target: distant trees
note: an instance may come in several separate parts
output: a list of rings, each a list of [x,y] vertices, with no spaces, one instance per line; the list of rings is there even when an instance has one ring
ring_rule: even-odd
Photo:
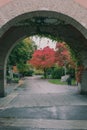
[[[69,71],[71,70],[72,72],[72,68],[75,68],[76,66],[74,59],[73,60],[72,55],[69,48],[65,42],[60,43],[60,42],[56,44],[56,49],[55,54],[56,64],[58,64],[58,66],[63,67],[64,67],[65,72],[65,76],[68,70],[68,73],[73,73]]]
[[[64,74],[64,70],[65,70],[65,74],[66,74],[68,69],[69,73],[72,69],[73,68],[75,68],[75,63],[72,58],[70,50],[66,43],[62,42],[57,42],[56,45],[55,49],[53,49],[48,46],[44,47],[46,48],[40,49],[37,50],[37,46],[35,44],[30,38],[27,38],[19,42],[16,46],[12,51],[9,57],[8,62],[8,68],[11,68],[7,70],[11,70],[12,66],[17,66],[19,72],[24,75],[25,73],[28,74],[27,72],[32,71],[32,66],[36,68],[37,69],[42,69],[44,72],[44,77],[47,78],[47,73],[51,73],[53,78],[61,77],[62,74]]]
[[[46,79],[46,73],[49,67],[50,69],[51,67],[53,68],[55,64],[60,67],[64,67],[65,67],[65,71],[67,71],[66,68],[69,67],[68,71],[69,69],[70,71],[70,67],[74,67],[74,65],[75,65],[73,60],[71,56],[71,54],[67,45],[65,45],[67,44],[63,42],[61,43],[57,43],[56,46],[55,50],[54,50],[49,47],[48,46],[42,49],[38,50],[36,50],[32,56],[32,59],[28,62],[31,64],[36,68],[38,69],[42,69],[44,72],[44,76]],[[63,70],[61,68],[59,69]],[[59,73],[59,70],[58,71]],[[66,72],[65,73],[66,75]]]
[[[57,43],[56,46],[55,56],[56,62],[58,65],[59,66],[64,66],[70,62],[71,58],[71,56],[66,44],[63,42],[61,43]]]
[[[22,63],[26,63],[27,60],[31,59],[32,55],[33,54],[35,49],[36,49],[36,47],[33,41],[32,41],[28,38],[27,38],[23,40],[18,42],[14,49],[12,51],[10,55],[8,60],[8,64],[13,66],[14,65]]]
[[[17,66],[19,72],[23,74],[25,73],[23,72],[29,71],[30,67],[28,63],[27,65],[27,61],[31,59],[33,52],[34,54],[35,49],[37,49],[37,46],[35,44],[30,38],[27,38],[23,40],[19,42],[18,42],[14,49],[12,51],[8,59],[7,68],[8,68],[7,71],[8,74],[9,70],[12,70],[12,66]]]

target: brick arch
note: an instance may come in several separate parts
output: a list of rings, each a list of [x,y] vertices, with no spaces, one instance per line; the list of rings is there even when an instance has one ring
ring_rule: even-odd
[[[27,21],[25,20],[29,20],[28,21],[37,17],[37,18],[41,17],[45,18],[49,20],[51,19],[56,20],[56,19],[60,21],[57,22],[64,22],[65,27],[59,27],[60,25],[61,24],[57,25],[55,24],[55,20],[54,22],[50,24],[50,22],[46,23],[47,28],[45,28],[45,25],[44,25],[38,28],[41,28],[42,32],[40,33],[45,34],[47,33],[54,36],[55,37],[59,37],[63,39],[61,40],[65,40],[67,42],[74,43],[70,45],[73,49],[75,48],[77,51],[78,53],[78,47],[79,45],[80,50],[84,48],[85,48],[86,40],[85,36],[78,30],[81,29],[85,29],[82,25],[75,20],[69,16],[66,15],[62,13],[50,11],[34,11],[32,12],[26,13],[18,16],[13,19],[6,24],[5,25],[5,26],[1,28],[8,28],[9,25],[9,29],[5,32],[1,38],[1,42],[3,42],[3,46],[7,46],[4,44],[7,44],[5,39],[7,38],[8,39],[12,38],[13,44],[12,42],[11,45],[8,43],[9,44],[6,52],[6,50],[5,49],[3,60],[6,55],[7,57],[7,52],[9,52],[9,49],[11,49],[11,46],[14,46],[15,42],[22,37],[27,36],[33,35],[38,33],[36,29],[37,29],[37,25],[33,26],[31,29],[30,25],[27,27],[31,30],[30,31],[29,35],[27,29],[25,29],[26,27],[24,29],[23,25],[22,24],[22,28],[20,24]],[[82,42],[84,43],[83,46],[81,44],[81,49],[79,44],[83,43]],[[26,31],[22,34],[23,30],[23,29]],[[16,37],[16,32],[18,32],[18,34]],[[77,43],[77,47],[75,44],[75,43]],[[78,41],[75,41],[76,39]],[[52,25],[52,30],[51,28]],[[21,34],[20,32],[21,29]],[[63,30],[62,32],[60,31]],[[68,38],[71,37],[73,38]],[[18,31],[17,29],[18,27]],[[47,29],[48,27],[48,31]],[[15,31],[15,35],[14,33]],[[14,38],[14,42],[13,40]],[[73,40],[74,38],[75,40]],[[79,29],[78,28],[79,26]],[[71,31],[73,32],[70,32]],[[63,32],[65,33],[62,33]],[[12,37],[11,36],[12,34]],[[78,42],[79,41],[81,42]],[[75,47],[76,46],[76,49]]]
[[[35,0],[24,0],[26,1],[20,0],[11,0],[11,1],[7,3],[7,4],[0,8],[0,27],[3,27],[1,31],[0,32],[1,36],[6,30],[7,29],[12,25],[8,25],[8,28],[4,26],[7,23],[11,20],[20,15],[23,14],[34,11],[40,11],[42,10],[53,11],[65,14],[65,15],[69,16],[74,19],[82,25],[83,26],[78,26],[78,25],[75,21],[72,23],[72,19],[71,21],[70,18],[68,22],[70,22],[79,29],[86,38],[87,38],[86,31],[84,28],[84,26],[87,30],[87,16],[86,18],[87,11],[86,9],[82,7],[77,3],[73,0],[66,0],[68,1],[60,0],[46,0],[42,1],[38,0],[37,1],[36,3]],[[67,20],[68,20],[67,18],[63,18]]]
[[[23,37],[33,35],[38,33],[37,28],[36,26],[32,26],[34,27],[28,26],[28,28],[23,26],[21,27],[18,25],[17,27],[18,22],[28,19],[32,19],[32,17],[45,17],[49,19],[54,18],[54,19],[58,19],[65,22],[65,25],[60,27],[59,25],[55,26],[55,24],[53,22],[52,25],[46,26],[44,25],[40,27],[40,31],[41,29],[43,34],[47,33],[56,37],[60,36],[62,39],[69,43],[72,48],[78,52],[76,53],[80,53],[83,64],[87,67],[87,56],[86,58],[87,52],[87,18],[83,19],[82,18],[87,15],[87,10],[84,8],[83,8],[77,4],[72,0],[66,0],[68,1],[61,0],[57,1],[59,0],[50,0],[50,2],[49,4],[49,0],[41,1],[42,0],[37,0],[36,4],[35,1],[36,0],[24,0],[26,1],[20,0],[16,0],[10,2],[2,8],[0,10],[0,28],[0,53],[0,71],[2,75],[0,78],[0,96],[2,96],[4,95],[5,77],[5,72],[6,62],[9,52],[16,42],[18,40]],[[84,83],[83,86],[84,90],[82,91],[87,92],[87,88],[84,87]],[[62,3],[64,6],[61,8]],[[80,14],[80,10],[82,11]],[[76,39],[76,43],[74,43],[75,41]],[[62,32],[60,31],[63,30]],[[57,32],[59,31],[60,33]],[[79,49],[77,48],[80,47]]]

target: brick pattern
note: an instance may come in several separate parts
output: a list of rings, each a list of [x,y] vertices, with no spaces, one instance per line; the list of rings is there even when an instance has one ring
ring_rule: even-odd
[[[69,22],[82,32],[85,36],[87,39],[87,31],[84,31],[86,30],[82,27],[83,25],[86,29],[87,27],[87,16],[86,18],[87,13],[87,9],[84,7],[80,5],[76,2],[73,0],[48,0],[40,1],[42,0],[37,0],[37,3],[36,0],[24,0],[26,1],[22,0],[12,0],[12,1],[8,3],[2,7],[0,9],[0,27],[1,27],[11,20],[18,16],[22,14],[27,13],[34,11],[40,10],[41,12],[41,10],[54,11],[62,13],[68,16],[69,16],[77,21],[77,22],[73,21],[72,19],[67,19],[67,17],[64,19],[68,22]],[[77,23],[78,21],[82,26],[81,26]],[[62,16],[63,15],[59,16],[62,17]],[[9,26],[11,26],[10,23]],[[2,33],[4,33],[3,31]]]

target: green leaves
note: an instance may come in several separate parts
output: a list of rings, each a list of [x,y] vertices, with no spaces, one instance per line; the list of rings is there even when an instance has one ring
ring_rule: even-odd
[[[33,51],[34,53],[35,46],[34,48],[34,43],[28,38],[24,39],[25,40],[18,42],[20,43],[17,43],[16,47],[13,49],[10,55],[8,60],[8,64],[13,65],[24,63],[26,63],[26,61],[30,59],[32,56]]]

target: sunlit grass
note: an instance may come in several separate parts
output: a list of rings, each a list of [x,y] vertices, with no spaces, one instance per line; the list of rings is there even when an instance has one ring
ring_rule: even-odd
[[[59,79],[49,79],[48,82],[55,84],[63,85],[67,85],[67,82],[63,82]],[[72,85],[75,85],[76,83],[76,81],[74,80],[72,80]]]

